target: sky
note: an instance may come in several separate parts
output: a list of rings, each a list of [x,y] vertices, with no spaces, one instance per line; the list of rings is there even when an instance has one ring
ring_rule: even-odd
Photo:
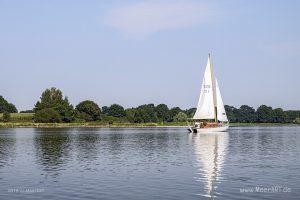
[[[55,87],[60,88],[74,106],[85,99],[93,100],[101,106],[117,103],[127,108],[149,103],[164,103],[171,107],[178,106],[182,108],[196,107],[199,96],[202,79],[207,60],[208,53],[211,53],[215,73],[218,79],[224,103],[238,107],[244,104],[254,107],[264,104],[285,109],[300,109],[300,1],[281,1],[255,0],[251,1],[233,0],[208,1],[192,0],[159,0],[137,1],[133,0],[99,1],[48,0],[42,1],[0,0],[0,94],[10,102],[14,103],[19,110],[31,109],[46,88]]]

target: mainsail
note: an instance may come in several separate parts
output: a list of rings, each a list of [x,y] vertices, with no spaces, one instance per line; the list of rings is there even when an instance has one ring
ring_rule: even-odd
[[[215,78],[213,71],[213,67],[211,62],[210,55],[209,55],[205,71],[204,76],[202,83],[200,95],[197,108],[194,117],[193,115],[193,119],[215,119],[215,121],[219,121],[226,122],[228,121],[224,107],[219,87]]]
[[[210,57],[209,55],[208,59],[201,88],[200,97],[198,103],[197,109],[193,118],[194,119],[215,119],[216,116],[215,109],[217,102],[216,102],[215,81],[212,66]]]

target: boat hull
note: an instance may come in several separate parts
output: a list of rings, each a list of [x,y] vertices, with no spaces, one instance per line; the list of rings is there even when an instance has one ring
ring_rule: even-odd
[[[229,125],[225,125],[223,126],[218,127],[204,128],[191,128],[194,134],[195,133],[209,133],[222,132],[226,131],[229,127]]]

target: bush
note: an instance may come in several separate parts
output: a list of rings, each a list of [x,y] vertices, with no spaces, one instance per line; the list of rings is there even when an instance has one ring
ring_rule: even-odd
[[[94,121],[92,117],[89,115],[83,112],[80,112],[76,111],[76,117],[75,121],[82,120],[80,121],[85,122]]]
[[[185,113],[181,112],[178,113],[178,114],[174,116],[173,121],[178,122],[183,122],[187,120],[187,115]]]
[[[61,122],[61,120],[60,116],[58,112],[51,108],[46,108],[41,110],[40,110],[36,112],[34,116],[34,120],[35,122],[46,123],[56,123]]]
[[[80,102],[76,107],[77,117],[77,118],[84,119],[86,121],[95,121],[99,119],[100,119],[101,114],[101,110],[98,105],[95,102],[88,100]]]
[[[134,108],[128,108],[130,109],[126,109],[126,119],[130,122],[135,122],[136,109]]]
[[[11,116],[9,112],[4,112],[3,115],[3,122],[7,122],[11,121]]]
[[[170,120],[174,120],[175,116],[179,113],[183,111],[178,107],[175,107],[171,109],[170,110],[169,114],[170,112]]]
[[[79,118],[74,118],[76,119],[72,122],[77,123],[84,123],[87,122],[83,119]]]
[[[107,116],[103,115],[101,119],[101,122],[105,124],[108,123],[108,124],[121,123],[128,123],[128,119],[125,117],[120,118],[111,116]]]

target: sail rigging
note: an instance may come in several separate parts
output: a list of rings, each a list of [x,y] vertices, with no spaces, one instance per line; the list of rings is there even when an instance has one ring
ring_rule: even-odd
[[[213,119],[217,122],[218,121],[228,121],[227,118],[222,99],[218,84],[217,83],[214,75],[212,62],[211,61],[210,55],[209,55],[202,83],[198,105],[194,117],[193,115],[193,119]]]

